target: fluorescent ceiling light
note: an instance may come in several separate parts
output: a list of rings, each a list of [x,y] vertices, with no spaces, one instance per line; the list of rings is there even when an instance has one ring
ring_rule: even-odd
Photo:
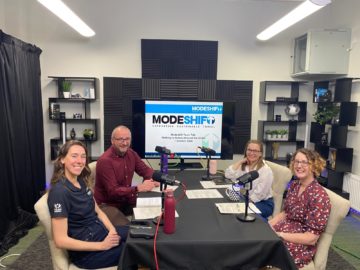
[[[95,32],[88,26],[69,8],[60,0],[37,0],[62,20],[82,35],[86,37],[90,37],[95,35]]]
[[[301,4],[282,18],[266,29],[256,36],[259,40],[265,41],[269,39],[284,30],[306,17],[320,9],[331,2],[331,0],[307,0]]]

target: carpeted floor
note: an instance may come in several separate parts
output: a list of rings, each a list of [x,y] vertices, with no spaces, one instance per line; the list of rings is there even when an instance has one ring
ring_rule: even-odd
[[[48,242],[45,233],[42,233],[24,253],[11,265],[7,267],[7,269],[16,270],[32,269],[33,270],[51,270],[52,268],[51,257]]]
[[[11,265],[7,267],[7,269],[16,270],[22,270],[26,269],[37,270],[52,270],[51,258],[47,238],[43,232],[24,253]],[[335,251],[331,248],[329,252],[327,267],[326,270],[340,270],[338,269],[347,270],[357,270],[345,260]]]

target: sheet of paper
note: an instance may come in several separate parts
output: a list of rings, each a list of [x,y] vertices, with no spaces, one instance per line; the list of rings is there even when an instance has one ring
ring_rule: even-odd
[[[138,197],[136,203],[136,207],[152,207],[154,206],[161,207],[161,197],[152,197],[142,198]]]
[[[219,209],[220,213],[225,214],[234,214],[245,213],[245,203],[215,203],[216,207]],[[249,203],[249,207],[248,212],[251,213],[256,213],[261,214],[260,210],[252,203]]]
[[[159,216],[161,213],[161,206],[159,207],[139,207],[133,208],[134,216],[135,219],[150,219]]]
[[[160,216],[161,212],[161,206],[159,207],[139,207],[133,208],[134,216],[135,220],[150,219]],[[175,217],[179,217],[179,216],[176,210],[175,213]]]
[[[214,198],[223,198],[223,197],[217,189],[202,189],[200,190],[187,190],[186,193],[188,199],[197,199]]]
[[[200,185],[201,184],[203,188],[207,189],[218,188],[227,188],[231,186],[231,184],[217,185],[212,181],[200,181]]]
[[[155,192],[160,192],[158,193],[162,192],[160,190],[160,185],[159,187],[155,187],[150,191]],[[177,186],[169,186],[168,184],[167,189],[172,189],[174,191],[179,187]]]

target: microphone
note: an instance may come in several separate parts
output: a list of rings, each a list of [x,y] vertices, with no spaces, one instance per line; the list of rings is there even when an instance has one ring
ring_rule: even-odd
[[[258,171],[254,171],[256,170],[252,171],[251,171],[243,175],[236,179],[238,182],[238,184],[246,184],[258,178],[259,176],[259,175]]]
[[[165,154],[170,155],[171,153],[171,151],[165,147],[157,146],[155,147],[155,151],[161,154]]]
[[[212,156],[216,155],[216,151],[212,149],[211,148],[198,146],[199,149],[204,153],[208,155]]]
[[[181,185],[181,182],[177,180],[176,180],[174,176],[169,176],[171,175],[160,173],[162,172],[155,171],[152,176],[152,179],[155,181],[169,185]]]

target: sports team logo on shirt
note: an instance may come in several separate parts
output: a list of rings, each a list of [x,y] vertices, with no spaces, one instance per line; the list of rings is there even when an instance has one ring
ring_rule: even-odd
[[[54,206],[54,213],[61,213],[62,211],[62,207],[60,203],[55,203]]]

